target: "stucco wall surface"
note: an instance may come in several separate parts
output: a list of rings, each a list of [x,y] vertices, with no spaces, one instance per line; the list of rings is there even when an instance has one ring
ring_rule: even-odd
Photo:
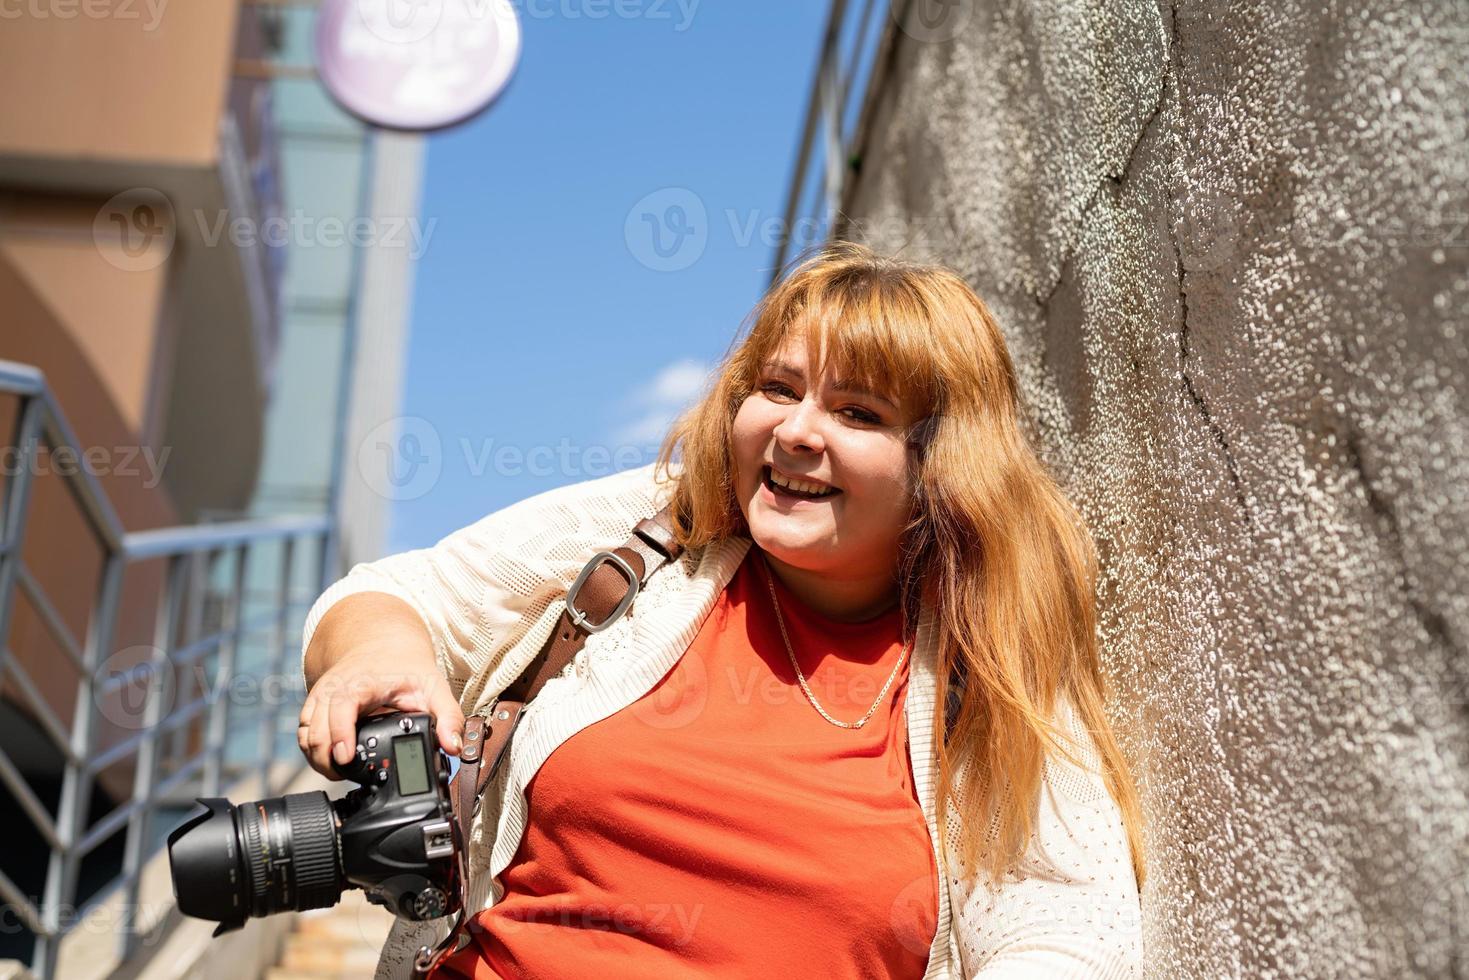
[[[1460,0],[1160,4],[1143,0],[917,0],[909,6],[848,203],[852,238],[959,269],[989,302],[1006,329],[1045,454],[1092,524],[1103,559],[1101,638],[1122,737],[1142,785],[1150,876],[1143,898],[1150,978],[1467,977],[1469,964],[1469,390],[1469,5]]]

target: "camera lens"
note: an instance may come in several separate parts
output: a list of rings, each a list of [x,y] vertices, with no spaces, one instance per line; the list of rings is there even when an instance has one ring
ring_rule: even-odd
[[[345,886],[334,812],[325,792],[310,792],[233,805],[222,799],[199,799],[205,810],[169,834],[168,846],[175,897],[183,914],[222,923],[216,935],[242,926],[246,918],[332,906],[338,901]]]

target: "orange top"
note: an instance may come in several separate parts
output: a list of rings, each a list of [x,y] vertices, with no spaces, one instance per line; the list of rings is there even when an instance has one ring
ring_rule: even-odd
[[[504,896],[472,919],[474,941],[435,972],[434,977],[704,978],[800,975],[836,978],[923,976],[937,922],[937,875],[931,842],[913,782],[902,706],[911,651],[873,716],[861,729],[841,729],[820,716],[798,684],[776,621],[760,551],[753,546],[685,653],[651,691],[627,707],[573,735],[554,750],[527,785],[528,824],[516,855],[501,875]],[[772,576],[795,654],[817,700],[838,721],[856,722],[875,701],[900,654],[901,610],[897,607],[865,623],[842,623],[815,613]]]

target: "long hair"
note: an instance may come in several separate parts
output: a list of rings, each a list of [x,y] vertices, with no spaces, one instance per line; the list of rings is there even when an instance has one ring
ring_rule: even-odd
[[[761,367],[793,330],[807,339],[808,377],[818,377],[823,363],[914,410],[905,435],[914,496],[911,517],[902,534],[898,575],[906,635],[916,628],[920,607],[930,603],[937,613],[939,702],[956,710],[936,713],[934,743],[939,766],[938,799],[968,801],[958,850],[964,875],[983,869],[996,881],[1025,860],[1048,752],[1078,760],[1056,730],[1057,696],[1066,696],[1095,742],[1106,782],[1123,815],[1139,886],[1144,875],[1136,791],[1104,711],[1105,689],[1095,637],[1096,550],[1085,524],[1031,448],[1021,429],[1020,404],[1013,365],[999,326],[981,298],[952,270],[879,256],[863,245],[838,241],[803,255],[751,312],[749,334],[731,345],[706,394],[674,423],[660,447],[657,465],[674,484],[671,500],[681,544],[692,549],[727,536],[750,533],[734,493],[733,417],[759,381]],[[948,840],[949,805],[939,806],[939,840]],[[681,446],[679,473],[670,465]]]

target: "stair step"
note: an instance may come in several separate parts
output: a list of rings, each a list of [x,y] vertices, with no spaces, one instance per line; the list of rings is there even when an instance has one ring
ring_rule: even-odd
[[[374,974],[381,949],[394,920],[393,915],[384,909],[366,902],[364,893],[354,889],[343,893],[341,901],[331,908],[314,910],[297,915],[295,930],[286,937],[277,964],[266,972],[264,980],[359,980]]]
[[[379,957],[377,949],[371,949],[364,946],[341,946],[321,943],[306,937],[292,937],[280,959],[279,966],[284,969],[302,972],[334,975],[347,974],[359,976],[372,974],[375,970]]]
[[[364,918],[332,917],[304,918],[297,924],[296,935],[314,937],[324,941],[335,940],[372,944],[378,949],[387,936],[392,923],[390,915],[386,920]]]

